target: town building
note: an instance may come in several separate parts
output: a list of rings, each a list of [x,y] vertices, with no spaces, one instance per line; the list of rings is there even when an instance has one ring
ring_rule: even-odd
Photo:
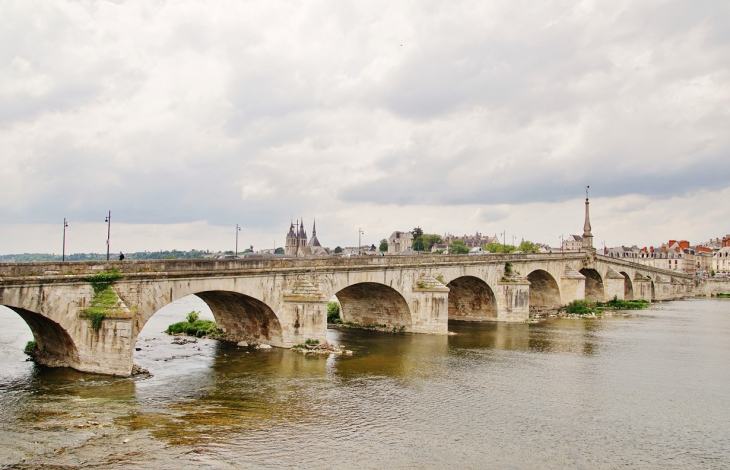
[[[444,244],[449,245],[455,241],[461,241],[469,248],[483,247],[491,243],[502,243],[496,235],[493,237],[476,232],[475,235],[467,235],[457,236],[450,234],[444,234]]]
[[[639,258],[641,254],[641,249],[635,245],[631,247],[624,246],[609,248],[605,248],[604,255],[612,258],[616,258],[627,259],[627,261],[634,261],[633,257],[634,258]]]
[[[320,256],[329,255],[329,249],[321,246],[316,234],[316,221],[314,221],[311,239],[307,240],[307,234],[302,221],[297,220],[296,225],[293,221],[290,225],[290,229],[286,237],[285,248],[285,254],[299,257],[314,256]]]
[[[404,251],[412,249],[413,241],[413,234],[408,231],[406,232],[396,231],[391,234],[388,240],[388,254],[391,255],[399,254]]]
[[[717,273],[730,274],[730,245],[722,247],[713,254],[713,264],[712,269]]]
[[[578,251],[582,248],[583,244],[583,238],[579,235],[572,234],[563,240],[562,245],[562,251]]]

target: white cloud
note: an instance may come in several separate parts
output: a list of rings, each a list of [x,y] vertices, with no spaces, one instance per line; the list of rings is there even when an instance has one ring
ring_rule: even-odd
[[[570,226],[580,227],[578,198],[585,183],[595,188],[598,220],[611,243],[647,242],[681,235],[665,233],[680,223],[677,214],[693,221],[690,234],[704,239],[724,231],[711,218],[728,213],[723,201],[730,175],[730,43],[728,6],[720,2],[527,2],[523,1],[385,2],[201,2],[193,0],[48,2],[30,0],[0,4],[0,227],[2,252],[50,250],[53,228],[63,218],[93,225],[109,208],[128,227],[137,250],[157,240],[162,226],[196,247],[225,242],[209,235],[240,223],[251,229],[254,245],[264,245],[287,229],[289,217],[317,218],[331,245],[346,244],[363,224],[376,239],[419,224],[433,232],[511,231],[532,239],[555,238]],[[91,237],[79,251],[101,251]],[[188,224],[202,224],[205,230],[191,230]]]

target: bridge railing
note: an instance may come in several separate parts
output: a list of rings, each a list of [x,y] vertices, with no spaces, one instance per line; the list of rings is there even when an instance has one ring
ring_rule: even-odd
[[[603,255],[597,255],[596,257],[598,261],[609,263],[616,265],[620,265],[632,268],[650,272],[665,276],[671,276],[679,278],[692,280],[694,279],[698,279],[698,277],[693,275],[646,265],[642,263],[628,260],[628,259],[615,258]]]
[[[116,269],[122,273],[152,273],[236,271],[282,269],[335,268],[342,268],[362,266],[393,266],[467,264],[489,264],[510,262],[580,259],[585,258],[586,253],[571,253],[495,254],[471,255],[438,255],[434,254],[406,256],[313,257],[303,258],[201,259],[103,261],[39,262],[25,263],[0,263],[0,279],[36,276],[71,276],[86,275]]]

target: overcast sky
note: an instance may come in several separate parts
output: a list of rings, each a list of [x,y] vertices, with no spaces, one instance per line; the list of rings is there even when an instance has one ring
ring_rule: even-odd
[[[560,234],[582,233],[584,186],[591,185],[591,212],[596,245],[655,245],[674,237],[699,242],[730,233],[730,7],[728,1],[426,1],[270,1],[132,0],[126,1],[0,0],[0,253],[61,252],[63,217],[69,220],[67,252],[105,252],[107,210],[112,210],[112,250],[233,249],[236,223],[243,226],[239,246],[281,247],[291,219],[303,216],[309,233],[315,217],[320,241],[327,246],[356,245],[358,227],[364,230],[363,242],[376,243],[394,231],[420,226],[428,233],[499,233],[558,246]]]

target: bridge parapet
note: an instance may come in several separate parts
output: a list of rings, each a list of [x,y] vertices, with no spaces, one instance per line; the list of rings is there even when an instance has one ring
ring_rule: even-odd
[[[228,260],[206,259],[156,260],[133,260],[102,262],[96,261],[12,263],[0,263],[0,283],[9,279],[33,277],[62,278],[73,280],[79,276],[84,276],[114,269],[126,275],[144,275],[153,277],[160,274],[188,274],[233,273],[263,271],[308,271],[365,269],[387,267],[424,267],[444,265],[457,265],[461,266],[495,264],[503,264],[507,262],[552,261],[584,259],[585,253],[554,254],[510,254],[458,255],[379,256],[343,257],[284,258],[259,258]]]

